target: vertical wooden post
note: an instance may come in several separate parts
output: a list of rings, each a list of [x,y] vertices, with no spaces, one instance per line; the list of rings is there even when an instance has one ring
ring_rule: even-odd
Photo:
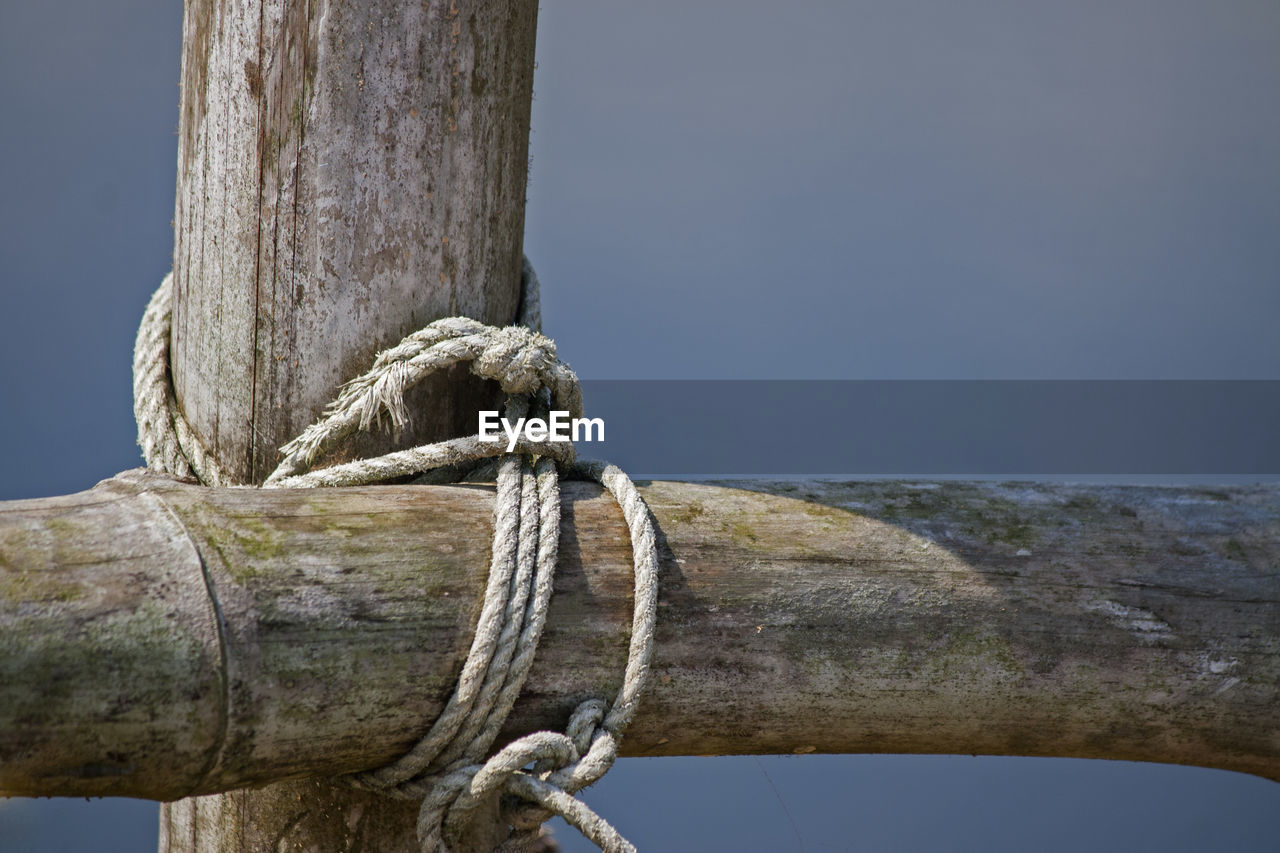
[[[240,482],[260,483],[278,461],[277,448],[316,418],[341,383],[367,368],[376,352],[433,319],[461,313],[496,325],[511,322],[518,306],[537,3],[532,0],[351,0],[187,0],[184,21],[174,267],[173,371],[179,403],[205,445]],[[174,802],[162,812],[161,851],[416,851],[414,807],[311,780]],[[494,392],[458,371],[418,391],[431,408],[416,407],[413,429],[401,440],[416,442],[474,431],[475,409]]]

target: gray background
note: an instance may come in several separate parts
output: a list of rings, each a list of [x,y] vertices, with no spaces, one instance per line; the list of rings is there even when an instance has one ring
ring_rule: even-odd
[[[655,2],[631,4],[560,0],[541,9],[527,247],[542,277],[547,328],[583,376],[594,379],[771,378],[843,379],[1278,379],[1280,299],[1280,5],[1273,0],[1053,2]],[[170,264],[180,12],[173,0],[0,2],[0,499],[66,493],[135,464],[128,367],[134,329],[147,297]],[[589,798],[645,849],[856,850],[1275,850],[1280,786],[1237,774],[1121,763],[980,758],[827,756],[623,761]],[[0,801],[0,851],[153,850],[155,806],[141,802]]]
[[[581,384],[590,415],[605,422],[604,438],[584,432],[577,449],[580,457],[609,460],[626,470],[650,472],[651,476],[877,476],[956,477],[1151,478],[1280,480],[1280,381],[1255,380],[588,380]]]

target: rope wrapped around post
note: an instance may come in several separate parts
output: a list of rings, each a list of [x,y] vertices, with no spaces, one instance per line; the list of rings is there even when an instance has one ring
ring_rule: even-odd
[[[469,363],[474,374],[498,382],[505,393],[508,419],[557,408],[582,416],[581,388],[574,372],[556,356],[555,343],[534,330],[540,320],[537,279],[525,260],[521,325],[497,329],[460,316],[438,320],[379,354],[369,371],[346,384],[320,420],[282,448],[285,458],[263,484],[264,489],[369,484],[445,470],[464,473],[480,463],[499,456],[492,556],[483,605],[473,641],[453,695],[428,731],[408,753],[390,765],[344,777],[354,787],[421,801],[417,830],[423,852],[451,850],[486,803],[501,797],[501,816],[509,831],[500,850],[524,850],[540,836],[542,822],[558,814],[605,851],[632,851],[634,847],[574,795],[603,776],[617,757],[620,736],[634,715],[650,671],[657,603],[657,556],[653,519],[630,478],[611,464],[577,462],[571,443],[518,439],[515,453],[471,435],[312,470],[311,465],[345,436],[381,427],[384,415],[397,430],[408,422],[403,393],[428,375],[453,364]],[[599,699],[585,700],[573,713],[564,732],[538,732],[519,738],[488,757],[530,669],[546,619],[559,547],[559,475],[596,479],[615,496],[630,530],[636,590],[624,684],[611,704]],[[139,329],[134,358],[134,404],[140,443],[149,467],[216,485],[233,485],[185,421],[175,398],[169,369],[170,275],[151,298]]]

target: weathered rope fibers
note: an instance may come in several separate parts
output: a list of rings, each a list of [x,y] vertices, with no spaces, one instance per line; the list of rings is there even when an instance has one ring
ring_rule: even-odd
[[[521,851],[538,838],[543,821],[557,813],[605,851],[633,851],[635,847],[573,795],[599,779],[616,760],[620,735],[632,718],[647,680],[656,619],[657,563],[653,519],[631,480],[612,464],[576,462],[572,444],[519,440],[515,454],[472,435],[310,471],[311,464],[344,437],[379,426],[385,414],[397,430],[408,422],[402,394],[427,375],[454,364],[470,362],[474,374],[497,381],[507,394],[507,418],[555,408],[582,416],[581,390],[575,373],[556,357],[554,342],[539,334],[540,308],[536,275],[525,260],[520,325],[499,329],[462,317],[440,319],[378,355],[370,371],[346,384],[320,420],[282,448],[285,457],[263,487],[353,486],[448,469],[463,470],[491,457],[499,456],[491,565],[482,610],[473,642],[453,695],[427,733],[406,755],[386,767],[345,777],[352,786],[405,798],[422,799],[417,829],[423,851],[445,851],[452,847],[485,803],[502,796],[502,819],[511,829],[500,850]],[[635,580],[634,614],[624,683],[611,706],[598,699],[586,700],[573,712],[565,733],[539,732],[517,739],[485,760],[526,679],[544,626],[558,552],[560,472],[600,481],[617,499],[631,534]],[[150,467],[213,485],[233,485],[227,474],[202,446],[177,406],[169,370],[171,274],[153,295],[140,324],[134,355],[134,405],[141,448]]]

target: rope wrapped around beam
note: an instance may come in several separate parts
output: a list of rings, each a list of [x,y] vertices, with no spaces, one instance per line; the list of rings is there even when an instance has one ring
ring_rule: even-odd
[[[554,814],[562,817],[605,851],[633,851],[634,847],[574,795],[603,776],[617,757],[619,739],[633,717],[648,678],[656,622],[657,560],[653,518],[629,477],[611,464],[577,462],[571,443],[518,439],[515,453],[472,435],[311,470],[311,466],[346,436],[380,427],[384,416],[397,431],[409,421],[403,393],[428,375],[457,363],[469,363],[474,374],[497,381],[507,395],[504,414],[509,420],[556,409],[582,416],[581,390],[575,373],[556,356],[555,343],[535,330],[540,322],[537,279],[526,259],[520,325],[497,329],[460,316],[438,320],[379,354],[370,371],[346,384],[322,418],[282,448],[284,459],[263,484],[264,489],[373,484],[412,475],[467,471],[498,456],[493,549],[485,596],[475,635],[456,687],[444,710],[410,752],[390,765],[344,777],[354,787],[422,801],[417,829],[423,853],[451,850],[496,797],[507,833],[500,850],[523,851],[540,837],[542,824]],[[521,737],[492,754],[493,744],[523,686],[545,624],[559,547],[559,476],[596,479],[616,497],[630,531],[636,582],[628,661],[622,687],[612,703],[590,698],[574,711],[564,732],[538,732]],[[134,404],[140,443],[149,467],[212,485],[235,485],[187,424],[175,396],[169,368],[171,276],[167,276],[151,299],[140,325],[134,356]]]

